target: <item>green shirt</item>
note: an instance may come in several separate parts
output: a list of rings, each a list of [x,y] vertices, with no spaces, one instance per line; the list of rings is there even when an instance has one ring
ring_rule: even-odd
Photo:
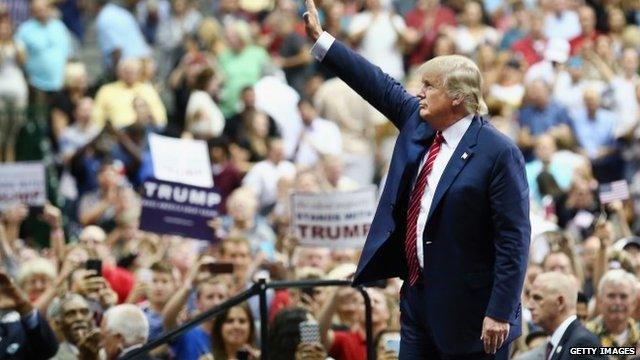
[[[264,65],[268,63],[269,59],[268,53],[261,47],[252,45],[248,45],[239,53],[235,53],[231,50],[227,50],[220,55],[218,59],[224,75],[224,86],[221,98],[221,106],[223,114],[227,118],[235,114],[237,110],[237,103],[239,99],[241,90],[245,87],[254,85],[261,77]]]

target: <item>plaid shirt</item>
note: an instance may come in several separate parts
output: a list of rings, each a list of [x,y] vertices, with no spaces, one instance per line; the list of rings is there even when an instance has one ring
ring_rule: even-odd
[[[605,327],[601,316],[600,316],[586,323],[586,328],[598,336],[603,347],[636,347],[636,345],[640,340],[640,328],[633,318],[629,318],[627,327],[628,335],[626,342],[622,344],[618,344],[614,335],[610,334]],[[631,358],[632,356],[618,355],[616,356],[610,356],[610,359],[618,359],[622,360]]]

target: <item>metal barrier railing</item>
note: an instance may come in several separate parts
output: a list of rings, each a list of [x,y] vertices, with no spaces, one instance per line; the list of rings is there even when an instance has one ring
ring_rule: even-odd
[[[221,314],[225,311],[243,302],[256,295],[259,296],[261,343],[261,359],[269,359],[268,336],[268,316],[267,289],[303,288],[308,287],[343,286],[351,286],[351,281],[345,280],[315,280],[293,281],[281,281],[267,282],[261,278],[259,282],[255,283],[247,290],[237,295],[232,297],[223,303],[198,315],[194,318],[186,323],[174,329],[167,332],[158,338],[145,344],[141,347],[130,352],[120,359],[125,360],[133,359],[169,342],[194,327]],[[363,286],[356,287],[364,298],[365,308],[365,316],[367,359],[374,360],[374,344],[372,324],[372,310],[370,297]]]

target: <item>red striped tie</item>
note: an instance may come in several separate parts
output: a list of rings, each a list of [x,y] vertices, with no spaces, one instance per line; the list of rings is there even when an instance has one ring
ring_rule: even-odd
[[[410,196],[410,201],[407,216],[407,226],[405,248],[409,273],[409,282],[411,286],[415,285],[420,275],[420,268],[416,250],[417,242],[417,222],[420,211],[421,202],[427,183],[427,178],[433,168],[434,162],[439,152],[441,145],[444,140],[442,133],[438,131],[433,142],[430,147],[428,152],[427,159],[419,174]]]

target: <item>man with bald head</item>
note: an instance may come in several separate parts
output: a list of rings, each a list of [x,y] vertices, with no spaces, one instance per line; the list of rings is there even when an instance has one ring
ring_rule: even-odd
[[[529,301],[527,305],[531,312],[533,322],[542,328],[550,337],[546,347],[545,360],[562,360],[572,358],[569,349],[575,347],[600,347],[600,341],[595,335],[582,326],[576,315],[576,308],[578,293],[576,281],[570,276],[557,272],[546,272],[537,276],[530,290]],[[581,355],[581,359],[607,359],[605,355]]]

